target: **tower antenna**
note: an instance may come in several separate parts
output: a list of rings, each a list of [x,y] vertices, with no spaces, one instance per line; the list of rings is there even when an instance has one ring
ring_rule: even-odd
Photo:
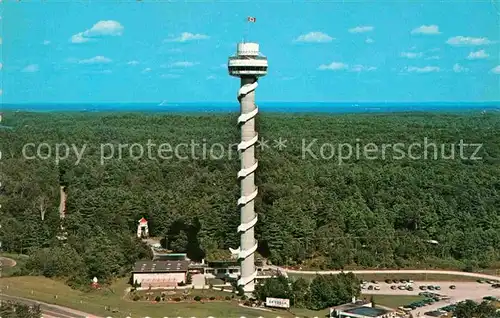
[[[241,84],[238,94],[238,100],[240,104],[240,115],[237,120],[241,130],[241,141],[238,145],[238,149],[241,153],[241,168],[237,175],[241,185],[241,195],[238,201],[238,205],[240,209],[240,224],[237,229],[240,234],[240,246],[236,249],[230,249],[231,253],[239,259],[241,268],[241,276],[238,281],[238,286],[242,287],[245,294],[251,294],[255,288],[255,280],[257,273],[255,267],[254,254],[257,250],[258,244],[254,236],[254,228],[257,221],[257,215],[254,209],[254,201],[258,192],[254,182],[258,162],[255,158],[255,144],[259,138],[255,128],[255,117],[259,111],[255,101],[255,90],[258,86],[257,79],[267,74],[268,64],[267,58],[259,54],[259,44],[243,42],[237,45],[237,52],[235,56],[229,57],[228,66],[229,75],[241,78]],[[249,17],[248,22],[255,22],[255,18]]]

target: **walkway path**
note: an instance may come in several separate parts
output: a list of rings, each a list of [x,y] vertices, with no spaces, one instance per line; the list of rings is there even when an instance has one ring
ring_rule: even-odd
[[[16,266],[17,262],[13,259],[5,257],[0,257],[0,265],[4,267],[12,267]]]

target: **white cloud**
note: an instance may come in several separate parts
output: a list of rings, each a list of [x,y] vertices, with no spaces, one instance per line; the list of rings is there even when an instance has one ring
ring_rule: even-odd
[[[90,41],[90,39],[88,38],[83,37],[82,33],[79,33],[74,35],[70,38],[70,42],[73,43],[84,43]]]
[[[493,42],[488,39],[489,38],[483,37],[478,38],[472,37],[456,36],[448,39],[446,43],[450,45],[457,46],[475,46],[492,44]]]
[[[440,70],[440,68],[435,66],[431,66],[419,67],[410,66],[405,68],[407,72],[414,73],[422,73],[439,72]]]
[[[183,32],[179,37],[167,39],[163,41],[166,42],[184,42],[196,40],[200,40],[209,39],[210,37],[206,35],[202,34],[195,34],[188,32]]]
[[[497,66],[491,69],[491,72],[495,74],[500,74],[500,65]]]
[[[467,55],[467,59],[471,60],[484,59],[488,58],[490,56],[484,51],[486,50],[481,50],[474,52],[470,52],[468,56]]]
[[[142,73],[147,73],[152,71],[152,69],[150,68],[146,68],[142,70]]]
[[[103,36],[122,36],[124,28],[119,22],[111,20],[102,20],[93,25],[90,29],[78,33],[74,35],[70,38],[70,42],[75,43],[84,43],[89,41],[93,38]]]
[[[373,39],[369,38],[368,37],[365,41],[365,43],[366,43],[370,44],[375,42]]]
[[[192,67],[198,64],[200,64],[196,62],[182,61],[180,62],[176,62],[169,65],[172,67]]]
[[[423,53],[419,52],[418,53],[410,52],[403,52],[399,55],[402,57],[408,58],[411,59],[419,58],[423,56]]]
[[[79,60],[78,63],[81,64],[101,64],[108,63],[112,62],[112,60],[103,56],[95,56],[95,57],[87,59]]]
[[[212,80],[216,79],[216,76],[212,75],[210,75],[205,78],[208,80]]]
[[[296,40],[295,38],[294,42],[298,42],[319,43],[323,43],[330,42],[335,39],[327,34],[320,32],[314,31],[316,32],[310,32],[306,34],[300,35]]]
[[[318,67],[318,70],[343,70],[348,68],[348,65],[340,62],[333,62],[329,64],[323,64]]]
[[[177,74],[162,74],[161,77],[164,78],[178,78],[181,76]]]
[[[436,25],[423,25],[421,26],[416,28],[411,31],[412,34],[440,34],[439,27]]]
[[[378,68],[373,66],[371,66],[355,65],[351,67],[350,70],[354,72],[370,71],[374,71]]]
[[[44,40],[43,43],[43,45],[48,45],[52,42],[48,40]]]
[[[134,66],[139,64],[139,61],[135,60],[130,60],[132,61],[127,62],[127,65],[131,65]]]
[[[33,73],[38,71],[39,70],[39,66],[36,64],[31,64],[29,65],[28,65],[22,69],[22,72]]]
[[[456,73],[464,72],[468,72],[469,70],[469,69],[464,67],[457,63],[453,65],[453,71]]]
[[[374,27],[372,26],[357,26],[348,30],[351,33],[361,33],[373,31]]]

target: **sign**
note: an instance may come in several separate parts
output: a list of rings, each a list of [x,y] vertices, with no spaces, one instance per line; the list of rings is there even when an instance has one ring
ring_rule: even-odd
[[[266,300],[266,306],[270,307],[289,308],[290,308],[290,301],[289,299],[271,298],[267,297]]]

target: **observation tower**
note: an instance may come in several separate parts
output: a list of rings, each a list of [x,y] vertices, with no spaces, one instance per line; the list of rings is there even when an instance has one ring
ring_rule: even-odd
[[[241,142],[237,145],[241,155],[241,169],[237,175],[241,184],[241,195],[238,201],[238,205],[240,209],[240,224],[237,231],[241,233],[240,246],[236,249],[229,249],[240,260],[241,276],[238,281],[238,285],[242,287],[245,293],[249,294],[254,291],[257,272],[255,268],[254,255],[258,245],[254,235],[254,228],[257,221],[257,216],[254,209],[254,201],[258,192],[254,179],[258,163],[255,157],[255,144],[258,140],[258,135],[255,129],[255,117],[259,111],[255,101],[255,90],[258,86],[257,79],[267,74],[268,62],[265,56],[260,55],[258,43],[238,43],[236,55],[229,57],[228,64],[229,75],[241,78],[241,84],[237,97],[240,104],[240,115],[237,119],[241,129]]]

